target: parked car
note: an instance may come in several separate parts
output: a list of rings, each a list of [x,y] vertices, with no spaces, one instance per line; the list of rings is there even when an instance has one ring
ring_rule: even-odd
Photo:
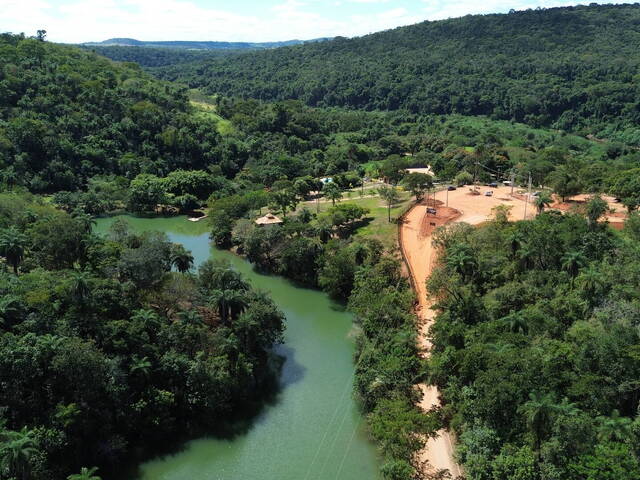
[[[487,196],[491,196],[493,195],[493,191],[486,191],[484,195]]]
[[[437,210],[434,208],[430,207],[429,206],[426,210],[428,214],[433,214],[433,215],[437,214]]]
[[[489,187],[494,188],[498,188],[498,183],[496,182],[492,182],[488,184]]]
[[[452,191],[456,190],[456,187],[451,185],[447,187],[447,189],[448,191]]]

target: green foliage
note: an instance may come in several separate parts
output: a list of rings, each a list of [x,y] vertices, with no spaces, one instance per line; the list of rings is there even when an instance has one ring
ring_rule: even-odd
[[[405,175],[402,181],[403,185],[410,190],[412,194],[416,197],[416,201],[419,202],[421,201],[426,191],[433,187],[432,176],[428,174],[422,173],[411,173],[406,175]]]
[[[206,262],[196,274],[188,273],[194,258],[183,246],[170,243],[164,234],[150,232],[139,235],[131,234],[126,224],[116,223],[107,237],[92,235],[90,219],[61,212],[13,194],[0,196],[0,225],[13,224],[12,236],[22,235],[29,241],[21,253],[20,276],[3,270],[0,275],[0,406],[0,477],[20,480],[62,478],[96,480],[96,468],[85,468],[81,465],[96,465],[102,468],[128,463],[136,453],[154,452],[176,439],[205,433],[217,435],[222,424],[232,416],[241,416],[273,383],[278,364],[271,357],[274,344],[283,341],[283,315],[268,297],[253,290],[228,264]]]
[[[391,187],[385,186],[378,189],[378,193],[387,205],[388,213],[388,221],[391,222],[391,209],[400,199],[400,195],[396,187]]]
[[[429,290],[441,310],[432,329],[433,351],[428,365],[431,379],[440,387],[450,425],[460,436],[460,458],[469,477],[491,480],[506,478],[537,480],[541,478],[579,480],[590,478],[636,478],[639,458],[633,448],[638,396],[635,379],[640,372],[639,357],[634,353],[640,345],[637,327],[638,285],[636,253],[640,247],[631,225],[619,236],[597,221],[604,211],[597,197],[583,215],[543,212],[532,221],[490,222],[475,230],[464,226],[446,227],[435,234],[434,245],[440,249],[440,260],[428,282]]]
[[[638,144],[636,67],[638,59],[635,40],[640,9],[636,6],[592,5],[575,7],[528,10],[502,15],[479,15],[418,24],[351,39],[339,37],[334,40],[164,67],[155,72],[162,77],[206,88],[210,93],[274,100],[297,98],[309,105],[324,107],[338,106],[366,110],[404,110],[421,113],[483,115],[541,126],[613,136]]]
[[[0,39],[0,63],[5,67],[0,74],[0,144],[9,143],[0,150],[0,169],[12,173],[13,182],[37,192],[73,191],[86,188],[90,178],[97,175],[114,174],[132,178],[141,173],[159,175],[181,168],[198,169],[208,164],[218,150],[219,138],[215,129],[206,129],[206,123],[192,119],[185,89],[152,79],[133,64],[116,64],[94,54],[70,47],[4,34]]]
[[[621,172],[611,179],[611,193],[620,198],[622,202],[628,209],[630,211],[637,209],[640,204],[640,169],[637,168]]]
[[[335,206],[336,201],[340,201],[343,195],[341,188],[337,184],[332,181],[325,184],[322,189],[324,195],[327,199],[331,200],[333,205]]]
[[[146,174],[137,175],[132,181],[129,188],[128,208],[133,212],[155,211],[157,205],[165,203],[167,199],[165,183],[159,178],[154,175]]]
[[[460,171],[455,177],[454,181],[457,186],[462,186],[470,184],[473,182],[473,175],[466,171]]]

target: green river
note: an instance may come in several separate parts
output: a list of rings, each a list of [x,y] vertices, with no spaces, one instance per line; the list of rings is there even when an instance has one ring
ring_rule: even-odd
[[[166,232],[172,242],[181,243],[193,253],[196,265],[211,257],[226,259],[257,288],[268,292],[286,315],[287,327],[284,344],[277,351],[286,358],[282,372],[281,389],[274,403],[266,405],[246,432],[231,439],[202,438],[189,442],[177,453],[152,460],[141,465],[133,479],[140,480],[378,480],[379,461],[374,447],[366,436],[363,420],[352,397],[354,343],[352,333],[352,316],[320,292],[297,287],[281,277],[258,274],[248,262],[228,252],[210,247],[206,221],[190,222],[184,217],[158,218],[123,216],[98,219],[97,232],[106,232],[116,218],[126,218],[134,231],[156,230]]]

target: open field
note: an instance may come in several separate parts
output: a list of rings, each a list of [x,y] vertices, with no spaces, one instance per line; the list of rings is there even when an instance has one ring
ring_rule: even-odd
[[[359,228],[354,235],[357,238],[374,238],[380,240],[388,250],[395,248],[397,240],[397,226],[394,220],[403,214],[414,199],[409,192],[399,190],[401,200],[391,208],[391,216],[392,222],[388,222],[388,212],[386,204],[378,195],[371,191],[375,187],[365,187],[365,196],[362,197],[359,189],[346,192],[340,203],[352,203],[371,210],[367,216],[369,223]],[[332,202],[321,199],[318,203],[314,200],[301,203],[298,208],[298,212],[304,206],[314,213],[318,212],[322,213],[333,207]]]

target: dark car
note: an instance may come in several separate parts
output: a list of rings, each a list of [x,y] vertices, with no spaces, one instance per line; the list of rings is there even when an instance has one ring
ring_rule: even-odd
[[[451,185],[447,187],[448,192],[449,191],[453,191],[457,189],[456,188],[455,186],[451,186]]]
[[[492,182],[487,185],[492,188],[496,188],[498,187],[498,183],[496,182]]]

